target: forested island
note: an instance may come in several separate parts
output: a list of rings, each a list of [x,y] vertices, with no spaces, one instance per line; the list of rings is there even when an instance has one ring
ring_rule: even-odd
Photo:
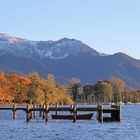
[[[3,104],[21,103],[46,104],[52,105],[57,104],[63,105],[68,104],[73,104],[74,102],[81,103],[119,103],[121,102],[126,103],[131,102],[136,103],[140,102],[140,90],[138,89],[126,88],[125,82],[123,80],[116,78],[114,78],[110,80],[105,80],[99,81],[94,84],[81,84],[79,79],[75,78],[73,78],[66,84],[60,84],[56,82],[54,77],[52,74],[48,74],[48,77],[46,78],[41,77],[38,73],[34,72],[27,75],[21,75],[14,72],[4,73],[1,69],[0,74],[0,103]]]

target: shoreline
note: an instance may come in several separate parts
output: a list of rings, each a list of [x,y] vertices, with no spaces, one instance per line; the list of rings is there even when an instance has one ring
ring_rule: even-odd
[[[13,106],[16,105],[16,106],[27,106],[27,105],[33,105],[33,104],[28,104],[28,103],[0,103],[0,106]],[[102,105],[115,105],[116,103],[76,103],[77,105],[98,105],[98,104],[102,104]],[[131,103],[129,102],[129,103],[118,103],[119,105],[140,105],[140,103],[133,103],[132,102]],[[58,105],[58,106],[65,106],[65,105]],[[50,105],[50,106],[54,106],[54,105]],[[36,105],[39,105],[39,104],[36,104]],[[66,106],[67,106],[67,105]]]

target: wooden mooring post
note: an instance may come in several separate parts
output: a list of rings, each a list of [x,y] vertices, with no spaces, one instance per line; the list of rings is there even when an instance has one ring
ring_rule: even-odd
[[[57,103],[55,106],[56,108],[55,115],[58,115],[57,111],[58,105]]]
[[[13,108],[13,120],[17,119],[16,118],[16,105],[14,103]]]
[[[33,111],[30,110],[32,107],[32,106],[29,107],[29,121],[33,118],[32,114],[33,116]]]
[[[49,105],[45,105],[45,114],[46,112],[45,119],[46,124],[47,123],[49,119]]]
[[[103,123],[103,105],[97,105],[97,120],[102,123]]]
[[[120,105],[116,108],[118,108],[118,119],[117,117],[118,121],[121,121],[121,105]]]
[[[33,104],[33,110],[34,108],[33,114],[33,118],[37,117],[36,116],[36,111],[35,110],[36,106],[37,105]]]
[[[39,112],[39,116],[42,117],[43,115],[42,111],[40,110]],[[39,107],[41,110],[42,106],[42,105],[39,105]]]
[[[29,122],[32,118],[32,112],[30,111],[30,107],[31,106],[27,105],[26,114],[26,122]]]
[[[75,123],[76,122],[77,110],[77,106],[78,105],[74,104],[73,109],[73,122]]]
[[[43,104],[43,108],[42,112],[43,110],[42,114],[42,118],[44,121],[45,117],[45,110],[46,106],[47,105]]]

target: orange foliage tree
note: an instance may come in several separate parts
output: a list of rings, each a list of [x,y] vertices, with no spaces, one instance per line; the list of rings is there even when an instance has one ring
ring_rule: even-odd
[[[12,72],[6,75],[9,87],[9,91],[11,96],[12,96],[14,101],[17,102],[21,102],[25,100],[27,100],[27,94],[29,89],[29,85],[31,82],[29,78],[28,77],[19,75],[15,73]]]

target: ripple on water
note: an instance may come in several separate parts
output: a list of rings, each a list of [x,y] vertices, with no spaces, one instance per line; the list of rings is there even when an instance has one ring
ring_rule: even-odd
[[[14,121],[12,119],[11,112],[0,112],[0,133],[1,135],[0,140],[140,140],[140,110],[140,106],[136,105],[131,105],[133,106],[122,106],[123,118],[121,122],[122,123],[104,123],[102,124],[97,122],[96,118],[90,121],[78,121],[75,123],[70,122],[72,121],[61,121],[49,120],[49,123],[45,123],[41,120],[38,118],[30,123],[26,123],[25,120],[25,115],[22,111],[18,113],[18,117],[19,118]]]

